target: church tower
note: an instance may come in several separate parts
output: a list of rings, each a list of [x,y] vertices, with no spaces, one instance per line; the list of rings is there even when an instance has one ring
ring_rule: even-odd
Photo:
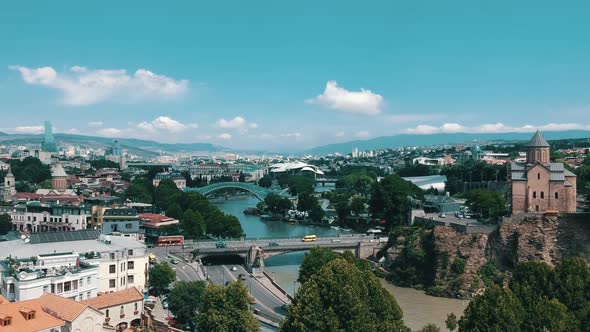
[[[536,164],[534,163],[549,164],[550,162],[550,146],[538,130],[527,145],[527,156],[526,160],[527,164]]]
[[[8,171],[9,172],[5,175],[4,182],[3,198],[6,202],[10,196],[16,194],[15,183],[15,177],[12,172],[10,167]]]

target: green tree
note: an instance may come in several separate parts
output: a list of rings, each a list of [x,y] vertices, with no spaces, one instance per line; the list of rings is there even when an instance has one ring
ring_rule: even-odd
[[[459,332],[486,332],[490,331],[505,332],[520,332],[522,323],[524,319],[524,308],[514,294],[509,290],[504,290],[494,284],[486,289],[483,295],[478,296],[473,299],[468,306],[459,322]]]
[[[434,324],[428,324],[419,330],[417,331],[420,332],[440,332],[440,328],[438,327]]]
[[[298,195],[297,210],[300,211],[307,212],[309,211],[315,206],[319,205],[317,198],[313,195],[309,193],[303,193]]]
[[[579,310],[586,306],[590,303],[590,265],[581,258],[566,258],[555,267],[553,275],[554,294],[556,298],[574,312]]]
[[[267,174],[268,175],[265,175],[261,178],[259,179],[258,184],[260,186],[266,188],[270,188],[272,185],[272,180],[271,176]]]
[[[293,302],[289,307],[287,317],[281,322],[280,330],[289,332],[300,331],[348,331],[352,332],[361,331],[410,331],[402,323],[402,311],[391,294],[383,288],[378,279],[369,271],[362,271],[345,259],[340,258],[332,261],[327,264],[300,287]]]
[[[400,225],[406,222],[407,216],[411,208],[410,198],[419,200],[423,200],[423,191],[411,182],[403,180],[398,174],[385,176],[380,182],[373,183],[371,198],[369,202],[370,212],[376,217],[384,219],[391,225]]]
[[[472,211],[481,213],[483,218],[495,218],[503,216],[507,213],[507,204],[503,195],[499,192],[486,189],[476,189],[468,192],[466,204],[469,206]]]
[[[280,214],[283,215],[292,207],[291,201],[289,199],[273,193],[269,193],[265,198],[265,203],[269,212]]]
[[[8,233],[12,228],[11,218],[10,215],[6,214],[0,214],[0,235],[4,235]]]
[[[446,326],[451,332],[457,329],[458,325],[458,323],[456,315],[454,313],[450,313],[449,315],[448,313],[445,323]]]
[[[236,281],[224,286],[209,284],[201,307],[202,309],[197,319],[197,324],[200,331],[211,332],[221,331],[244,332],[253,332],[259,330],[259,323],[249,309],[249,305],[248,301],[249,295],[245,285],[240,281]]]
[[[315,247],[305,254],[302,264],[300,265],[298,281],[304,283],[321,270],[321,268],[334,259],[341,258],[354,265],[361,270],[366,271],[371,271],[369,263],[356,257],[356,256],[349,251],[342,253],[336,252],[328,248]]]
[[[154,265],[150,270],[149,274],[150,282],[150,286],[152,289],[154,294],[157,296],[163,293],[176,278],[176,271],[169,266],[167,262],[163,262]]]
[[[204,281],[180,281],[175,284],[168,297],[169,309],[173,314],[176,321],[183,325],[188,324],[194,331],[198,309],[202,303],[205,296],[207,285]]]
[[[167,216],[172,218],[179,219],[182,217],[183,213],[183,211],[179,204],[175,202],[176,203],[173,203],[167,208],[165,212]]]
[[[357,216],[365,211],[366,199],[363,197],[359,195],[355,195],[351,198],[350,205],[350,210]]]
[[[309,212],[309,217],[313,222],[320,223],[325,214],[324,210],[319,206],[319,204],[314,205],[312,208]]]
[[[183,230],[184,236],[190,239],[195,239],[202,238],[205,234],[205,223],[203,217],[197,212],[195,212],[188,208],[183,214],[180,220]]]

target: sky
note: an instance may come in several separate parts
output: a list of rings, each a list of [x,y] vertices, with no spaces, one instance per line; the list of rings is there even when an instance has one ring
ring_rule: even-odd
[[[43,120],[52,120],[56,132],[116,137],[148,138],[162,142],[205,142],[237,149],[299,150],[325,144],[406,133],[543,131],[577,129],[590,129],[590,2],[586,1],[474,1],[470,0],[426,1],[344,1],[266,1],[19,1],[0,2],[0,131],[15,133],[41,133]]]

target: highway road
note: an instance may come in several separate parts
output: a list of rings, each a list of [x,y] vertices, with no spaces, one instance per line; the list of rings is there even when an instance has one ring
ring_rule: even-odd
[[[286,246],[293,247],[297,246],[306,247],[321,245],[327,245],[339,243],[348,244],[356,244],[360,242],[369,242],[373,240],[373,236],[368,236],[364,234],[339,234],[341,235],[330,237],[318,237],[316,242],[303,242],[301,238],[266,239],[232,240],[222,241],[226,244],[227,248],[246,248],[255,245],[261,247],[268,247],[270,243],[275,243],[281,246]],[[191,249],[215,249],[219,241],[207,240],[209,241],[196,241],[192,243],[187,242],[186,247],[191,247]]]
[[[205,270],[210,280],[216,284],[222,285],[226,282],[232,282],[237,280],[240,274],[244,275],[245,279],[243,281],[253,297],[258,301],[252,307],[259,310],[261,315],[278,323],[282,320],[287,313],[287,311],[282,307],[285,303],[264,287],[261,283],[257,281],[255,277],[251,277],[249,273],[241,265],[211,265],[205,266]],[[231,271],[231,267],[236,267],[238,271]]]

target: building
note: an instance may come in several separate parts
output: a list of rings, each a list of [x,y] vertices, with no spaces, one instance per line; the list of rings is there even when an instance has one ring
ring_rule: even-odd
[[[140,227],[143,229],[146,240],[151,243],[156,243],[158,238],[162,235],[177,235],[175,234],[167,234],[169,227],[166,226],[179,225],[180,223],[178,219],[172,218],[161,214],[149,213],[139,213],[140,223]]]
[[[90,306],[95,309],[100,311],[104,316],[104,322],[106,326],[114,327],[118,331],[123,331],[128,328],[141,326],[144,295],[133,286],[128,289],[110,293],[102,294],[94,298],[82,301],[82,303]]]
[[[55,190],[64,190],[68,188],[68,176],[61,164],[58,163],[53,167],[51,172],[52,176],[52,188]]]
[[[38,201],[30,201],[8,206],[0,206],[0,213],[10,214],[14,230],[24,232],[29,232],[33,233],[40,232],[65,231],[74,231],[86,229],[91,217],[89,206],[82,205],[60,204],[44,204]]]
[[[96,296],[98,289],[98,279],[99,268],[80,261],[80,256],[77,252],[69,251],[65,252],[37,254],[37,255],[19,259],[18,256],[9,257],[0,263],[2,285],[1,292],[4,297],[12,301],[23,301],[38,298],[46,293],[57,294],[75,300],[80,300]]]
[[[5,332],[22,332],[26,331],[51,332],[60,332],[65,325],[65,321],[53,316],[45,311],[41,304],[37,301],[33,300],[17,302],[10,302],[0,296],[0,331]]]
[[[98,310],[82,302],[76,301],[51,293],[46,293],[34,301],[40,304],[44,312],[54,317],[64,321],[64,325],[61,329],[61,332],[102,332],[107,330],[103,328],[104,318],[104,314]]]
[[[44,126],[45,130],[44,135],[44,139],[42,143],[42,151],[47,152],[54,153],[58,152],[57,148],[52,131],[52,125],[50,121],[45,121]]]
[[[100,292],[112,292],[134,287],[143,292],[147,290],[148,270],[148,254],[145,245],[132,238],[113,236],[102,236],[98,230],[83,230],[85,231],[41,233],[31,234],[28,240],[16,240],[0,242],[0,259],[5,261],[10,258],[29,258],[41,255],[51,255],[57,253],[77,253],[79,260],[84,266],[93,266],[98,268],[98,279],[96,292],[90,294],[90,298]],[[78,287],[86,287],[88,281],[84,280],[82,286],[78,280]],[[88,298],[88,294],[84,293],[83,299]],[[75,267],[73,260],[68,263]],[[38,296],[44,293],[41,286],[41,291]]]
[[[576,175],[564,168],[563,163],[550,163],[550,146],[538,130],[527,144],[526,162],[511,162],[509,166],[509,181],[511,185],[511,201],[513,213],[556,211],[561,212],[576,212]]]
[[[186,179],[180,173],[176,172],[162,172],[164,173],[159,173],[154,177],[153,182],[154,187],[158,187],[161,181],[164,180],[169,179],[173,181],[178,189],[182,190],[182,189],[186,188]]]
[[[16,190],[15,185],[15,177],[10,168],[9,166],[8,168],[8,172],[5,176],[4,181],[4,185],[2,189],[2,200],[6,201],[10,199],[10,197],[17,193]]]
[[[129,208],[121,208],[107,207],[93,206],[91,226],[96,228],[100,228],[103,235],[115,235],[132,236],[137,238],[137,234],[139,233],[139,217],[137,214],[136,210]]]
[[[432,188],[440,192],[444,192],[447,180],[446,176],[442,175],[432,175],[428,176],[404,177],[401,178],[405,180],[411,182],[423,190],[428,190]]]

